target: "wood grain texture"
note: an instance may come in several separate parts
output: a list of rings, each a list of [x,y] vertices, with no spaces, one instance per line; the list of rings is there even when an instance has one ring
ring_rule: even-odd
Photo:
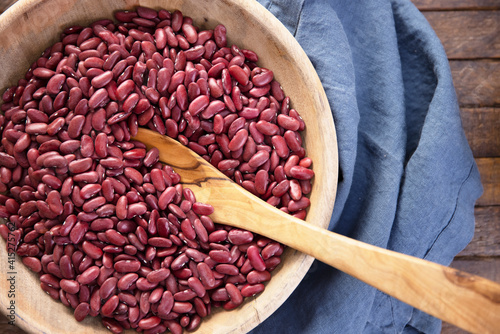
[[[470,146],[476,158],[491,157],[500,157],[500,108],[461,108],[461,117],[466,136]]]
[[[468,257],[481,258],[496,257],[500,257],[500,206],[488,206],[484,207],[475,207],[475,213],[476,225],[473,239],[463,251],[459,253],[457,257],[461,259]],[[486,277],[492,279],[488,274],[483,277]],[[478,273],[475,271],[468,271],[474,273]],[[500,279],[493,279],[497,281],[500,281]]]
[[[459,270],[465,270],[472,273],[481,275],[489,279],[499,282],[500,280],[500,258],[496,257],[479,257],[481,258],[467,257],[466,258],[458,257],[450,266]],[[442,328],[442,334],[467,334],[470,333],[448,323],[444,322]]]
[[[500,237],[490,227],[491,221],[498,221],[500,214],[495,207],[480,207],[476,209],[476,235],[470,244],[450,266],[476,274],[500,282],[500,259],[489,257],[490,251],[486,246],[482,248],[482,243],[488,244]],[[482,108],[472,108],[464,113],[470,113],[468,118],[463,118],[464,126],[474,154],[477,157],[495,156],[496,146],[499,130],[488,124],[500,121],[496,111],[483,110]],[[496,74],[494,65],[487,66],[481,65],[487,69],[465,75],[458,75],[454,73],[455,86],[460,88],[461,104],[468,106],[492,106],[498,104],[498,100],[493,95],[499,96],[498,91],[491,88],[495,84],[484,82],[495,79],[495,76],[487,76],[491,69]],[[500,10],[500,0],[411,0],[421,11],[486,10]],[[20,329],[7,324],[4,316],[0,314],[0,333],[20,334],[25,332]],[[467,332],[445,322],[442,329],[442,334],[462,334]],[[3,8],[15,0],[11,0],[2,0],[0,4],[0,14]],[[477,90],[471,96],[468,91],[470,87]],[[453,65],[452,61],[452,68],[459,69],[464,66]],[[473,121],[475,125],[470,127],[468,121]],[[493,148],[488,147],[489,142],[493,143]],[[456,29],[461,29],[459,21]],[[477,66],[472,65],[472,71]],[[484,122],[475,123],[479,120]]]
[[[413,3],[419,10],[424,11],[461,10],[495,10],[500,9],[500,0],[412,0]]]
[[[446,11],[442,12],[424,12],[424,15],[434,29],[437,35],[441,40],[449,59],[495,58],[500,58],[500,11]]]
[[[476,161],[481,177],[482,182],[484,190],[483,194],[476,203],[477,206],[489,206],[500,205],[500,158],[477,158]]]
[[[485,107],[500,106],[500,79],[500,60],[481,60],[477,61],[465,60],[451,60],[450,67],[459,102],[462,107]]]
[[[421,10],[432,26],[443,44],[448,56],[451,60],[450,65],[454,83],[461,108],[461,114],[465,132],[478,165],[485,189],[483,196],[479,200],[475,209],[476,227],[474,237],[470,243],[452,262],[451,267],[481,275],[495,281],[500,281],[500,260],[498,256],[500,235],[499,227],[500,215],[498,196],[498,169],[500,121],[498,109],[500,95],[499,82],[500,73],[498,61],[498,38],[499,34],[498,21],[499,0],[411,0]],[[467,332],[443,321],[442,334],[466,334]],[[480,18],[495,18],[496,22],[488,21],[484,25]],[[481,60],[473,60],[469,58],[486,58]],[[478,10],[484,10],[484,12],[474,12]]]

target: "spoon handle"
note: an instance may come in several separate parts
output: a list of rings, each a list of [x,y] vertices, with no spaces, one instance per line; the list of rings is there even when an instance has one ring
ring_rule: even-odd
[[[500,324],[500,284],[474,275],[414,257],[381,248],[346,237],[307,223],[275,208],[248,192],[228,178],[198,155],[174,140],[146,129],[140,129],[134,139],[145,143],[148,148],[155,147],[159,149],[161,161],[172,166],[181,177],[181,182],[191,188],[199,201],[211,204],[216,210],[211,216],[216,222],[248,230],[267,237],[307,254],[352,276],[400,300],[440,319],[474,333],[489,333],[498,332]]]

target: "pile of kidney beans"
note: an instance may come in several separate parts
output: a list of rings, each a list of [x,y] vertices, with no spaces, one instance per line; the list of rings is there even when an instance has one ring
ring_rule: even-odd
[[[147,150],[143,144],[132,140],[139,126],[149,128],[176,139],[199,154],[247,190],[286,212],[303,219],[310,202],[306,195],[311,191],[312,161],[306,155],[300,134],[305,125],[269,69],[259,67],[256,52],[227,45],[225,26],[219,25],[212,30],[201,30],[193,25],[192,19],[177,11],[171,12],[140,7],[133,11],[115,12],[116,23],[111,20],[99,20],[87,27],[73,26],[65,29],[59,41],[44,51],[18,83],[4,92],[0,118],[2,137],[0,149],[0,215],[7,223],[0,226],[0,233],[7,242],[7,250],[21,256],[24,264],[39,275],[42,289],[55,299],[73,308],[76,320],[81,321],[88,316],[101,316],[103,324],[114,333],[133,328],[145,333],[180,332],[196,329],[215,306],[230,310],[239,306],[244,299],[261,293],[274,268],[280,264],[283,245],[250,232],[214,223],[209,216],[214,211],[210,205],[197,202],[194,193],[180,184],[180,176],[170,167],[158,162],[158,149]]]

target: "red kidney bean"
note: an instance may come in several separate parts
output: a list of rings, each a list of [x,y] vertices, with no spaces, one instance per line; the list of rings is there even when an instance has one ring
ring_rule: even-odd
[[[92,199],[87,200],[83,203],[82,208],[85,212],[91,212],[95,210],[100,207],[106,203],[106,199],[102,196],[99,196]]]
[[[122,220],[127,218],[128,208],[128,201],[126,196],[121,196],[118,200],[116,206],[116,214],[118,218]]]
[[[249,81],[249,75],[244,71],[242,67],[235,65],[233,65],[228,68],[229,72],[229,73],[237,82],[243,86],[247,85]]]
[[[59,283],[61,288],[66,292],[71,294],[75,294],[79,292],[80,288],[80,284],[77,281],[65,279],[62,279]]]
[[[44,123],[32,123],[26,125],[25,128],[26,133],[30,135],[42,135],[46,133],[47,131],[48,125]]]
[[[101,308],[100,312],[101,312],[102,315],[107,316],[111,316],[111,315],[115,310],[118,306],[119,302],[119,297],[116,295],[114,295],[105,302]]]
[[[239,268],[231,264],[227,264],[223,263],[222,264],[218,264],[215,268],[216,271],[221,274],[227,275],[234,276],[239,274]]]
[[[231,255],[229,251],[225,250],[211,250],[209,253],[210,258],[219,263],[229,263],[231,260]]]
[[[255,284],[260,283],[271,280],[271,274],[267,271],[261,271],[251,270],[247,275],[247,282],[251,284]]]
[[[289,153],[289,149],[284,138],[282,136],[276,135],[272,137],[272,143],[274,148],[275,148],[277,155],[281,158],[285,159],[288,157]]]
[[[160,316],[164,316],[168,315],[171,311],[174,304],[174,300],[173,295],[171,291],[167,290],[168,291],[164,291],[162,297],[158,306],[158,313]]]
[[[241,292],[242,296],[247,297],[251,297],[256,295],[260,293],[264,290],[265,286],[261,283],[256,283],[258,284],[246,284],[241,288]]]
[[[124,168],[124,174],[130,181],[140,185],[141,184],[143,183],[143,177],[141,173],[137,170],[133,168],[129,167],[125,167],[127,168]]]
[[[55,95],[59,93],[60,92],[63,85],[66,80],[66,76],[63,74],[59,73],[52,76],[51,77],[47,83],[47,88],[46,92],[49,94]]]
[[[166,238],[160,237],[152,237],[148,239],[148,244],[155,247],[166,248],[171,247],[172,245],[172,241]]]
[[[245,144],[247,140],[248,136],[248,131],[245,129],[240,129],[234,136],[231,140],[228,145],[228,149],[231,151],[236,151],[242,148]]]
[[[94,219],[91,223],[90,228],[91,230],[96,232],[101,231],[105,231],[109,229],[112,229],[114,225],[113,220],[112,220],[108,218],[97,218],[99,219]],[[110,241],[111,242],[112,241],[108,239],[108,241]]]
[[[93,161],[91,158],[85,158],[81,159],[72,161],[68,164],[69,170],[72,173],[76,174],[80,174],[87,171],[91,168]]]
[[[255,180],[255,189],[258,193],[262,195],[265,194],[267,189],[269,178],[268,172],[264,170],[260,170],[256,173]]]
[[[235,245],[241,245],[249,243],[253,240],[253,233],[248,231],[237,229],[233,229],[228,232],[228,236],[227,237],[230,242]]]
[[[97,88],[101,88],[105,87],[108,83],[110,83],[113,78],[113,72],[111,71],[106,71],[99,75],[98,75],[91,80],[91,83],[93,87]],[[108,60],[110,59],[109,57]],[[105,64],[106,66],[106,61]]]
[[[185,289],[187,290],[180,291],[174,294],[174,300],[177,301],[183,302],[192,300],[193,298],[197,296],[196,292],[190,289]]]
[[[284,136],[283,136],[288,146],[292,151],[296,152],[300,150],[301,148],[300,142],[298,136],[298,135],[295,131],[287,130],[284,134]]]
[[[197,267],[198,273],[200,277],[199,277],[203,285],[206,289],[210,289],[214,287],[216,283],[213,273],[209,266],[205,263],[201,262],[197,264]]]
[[[256,168],[263,165],[264,164],[269,160],[270,156],[269,152],[268,152],[265,150],[262,150],[258,151],[252,156],[248,162],[249,166],[253,168]]]
[[[259,109],[255,108],[247,107],[243,107],[243,109],[237,114],[242,117],[243,117],[248,120],[258,117],[260,113]]]
[[[178,313],[187,313],[191,311],[193,307],[192,303],[179,301],[174,301],[173,308],[172,306],[172,311]]]
[[[192,101],[189,105],[188,111],[192,116],[196,116],[197,115],[204,110],[209,104],[209,98],[205,95],[200,95]]]
[[[81,115],[75,115],[71,120],[68,125],[68,134],[70,138],[74,139],[79,137],[83,128],[85,121],[85,116]]]
[[[82,245],[82,248],[85,253],[89,256],[94,259],[98,259],[102,257],[103,253],[101,249],[90,242],[86,241],[84,241]]]
[[[78,283],[83,284],[89,284],[97,278],[99,274],[99,267],[97,266],[91,266],[79,275],[77,279]]]
[[[300,166],[295,166],[291,167],[289,171],[290,176],[295,178],[299,180],[310,180],[314,175],[314,171],[310,169]]]
[[[196,214],[200,215],[204,215],[207,216],[213,213],[214,212],[214,208],[211,205],[198,202],[194,202],[196,203],[193,203],[193,210]]]
[[[261,256],[260,253],[259,249],[255,246],[250,246],[247,250],[247,255],[253,268],[258,271],[264,271],[266,268],[264,261]]]
[[[47,199],[47,203],[50,209],[53,213],[57,215],[61,215],[63,212],[63,206],[61,196],[59,192],[55,190],[48,192]]]
[[[240,305],[243,301],[243,297],[239,289],[235,285],[231,283],[227,283],[225,286],[225,288],[232,303],[236,306]]]
[[[310,205],[310,200],[306,197],[301,197],[299,200],[295,201],[296,200],[291,200],[288,204],[288,209],[290,212],[294,212],[302,210],[306,208]]]
[[[120,273],[126,273],[135,272],[139,270],[141,265],[139,261],[137,260],[121,260],[116,262],[115,261],[114,268],[115,270]]]
[[[33,271],[37,273],[38,273],[42,270],[42,266],[40,260],[36,257],[24,257],[22,260],[23,264],[24,264]],[[8,237],[7,236],[3,238],[6,240],[7,240]],[[5,226],[7,225],[3,225],[1,226]]]
[[[166,268],[160,268],[160,269],[152,271],[146,277],[149,282],[154,283],[158,283],[165,280],[170,274],[170,270]]]
[[[117,285],[118,288],[123,291],[128,290],[129,290],[131,286],[135,283],[138,278],[138,274],[134,273],[128,273],[123,276],[118,280]]]
[[[232,159],[221,160],[217,165],[217,168],[222,171],[225,171],[232,170],[239,166],[240,164],[240,162],[238,160]]]
[[[300,184],[298,180],[292,179],[290,182],[290,195],[293,200],[297,201],[301,199],[302,195],[302,189]]]
[[[115,277],[110,277],[104,281],[101,285],[99,291],[100,298],[104,300],[109,298],[115,291],[117,285],[118,279]]]
[[[144,330],[152,329],[156,327],[161,323],[162,319],[156,316],[151,316],[153,317],[145,318],[141,319],[138,324],[138,327]]]
[[[273,195],[277,197],[282,197],[290,188],[290,181],[286,179],[284,179],[275,186],[272,192]]]
[[[227,301],[229,300],[229,296],[226,289],[224,288],[219,288],[212,291],[210,296],[212,300],[220,302],[223,301]]]
[[[89,304],[86,302],[82,302],[78,304],[79,305],[75,308],[74,315],[75,319],[79,322],[83,321],[90,312],[90,304]]]

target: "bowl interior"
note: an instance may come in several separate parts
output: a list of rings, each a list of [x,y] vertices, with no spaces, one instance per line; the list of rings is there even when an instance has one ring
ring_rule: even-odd
[[[29,66],[46,48],[59,40],[59,35],[65,27],[72,25],[86,25],[98,19],[112,18],[115,10],[132,9],[139,5],[157,9],[180,10],[186,15],[192,17],[198,27],[212,29],[219,23],[225,24],[228,32],[228,44],[235,44],[242,48],[253,50],[259,55],[259,65],[271,69],[287,95],[291,97],[292,105],[302,116],[307,126],[303,136],[307,155],[312,158],[315,177],[311,194],[311,205],[306,221],[327,229],[333,208],[336,192],[338,171],[337,146],[334,124],[328,102],[320,81],[311,63],[297,42],[281,23],[257,2],[245,0],[174,0],[169,2],[150,0],[113,0],[109,1],[89,0],[32,0],[20,1],[0,16],[0,62],[3,66],[0,76],[0,92],[13,85],[22,77]],[[19,257],[15,257],[14,268],[9,268],[7,253],[3,250],[0,254],[0,291],[8,291],[11,287],[7,279],[10,275],[15,277],[15,298],[11,298],[5,293],[0,294],[0,302],[3,313],[10,314],[8,308],[14,300],[15,308],[15,324],[31,333],[108,332],[101,324],[99,320],[88,317],[81,323],[75,321],[71,309],[52,299],[40,289],[38,276],[24,267]],[[199,333],[243,333],[251,330],[274,312],[293,291],[303,278],[314,259],[287,247],[282,257],[282,263],[273,273],[273,277],[263,293],[254,298],[250,298],[235,311],[216,311],[202,322]],[[0,247],[5,250],[5,241],[0,237]]]

